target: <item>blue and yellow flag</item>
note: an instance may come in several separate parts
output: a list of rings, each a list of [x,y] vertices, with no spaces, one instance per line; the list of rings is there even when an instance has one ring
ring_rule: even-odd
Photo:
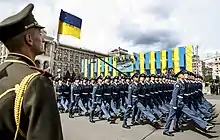
[[[82,19],[76,16],[66,12],[62,10],[61,9],[60,18],[59,16],[59,21],[58,34],[63,35],[69,35],[80,39],[81,28],[82,24]]]

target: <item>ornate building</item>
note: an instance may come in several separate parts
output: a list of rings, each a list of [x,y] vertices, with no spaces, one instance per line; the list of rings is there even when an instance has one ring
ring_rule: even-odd
[[[73,70],[76,74],[81,74],[82,64],[82,59],[89,59],[94,58],[94,54],[100,57],[106,57],[109,55],[100,53],[90,50],[72,46],[56,43],[52,37],[46,35],[46,33],[44,30],[44,43],[43,48],[45,52],[41,55],[38,55],[35,60],[36,65],[40,68],[48,71],[54,75],[54,76],[58,76],[58,72],[63,76],[64,76],[68,70],[72,75]],[[8,54],[8,51],[6,47],[0,42],[0,64],[3,63]]]
[[[55,46],[53,50],[53,55],[52,59],[53,63],[52,73],[55,75],[58,75],[58,71],[59,71],[61,72],[61,76],[65,76],[63,75],[68,71],[71,73],[75,72],[75,74],[80,74],[81,72],[81,64],[83,59],[89,59],[94,58],[94,55],[96,55],[100,57],[106,57],[109,55],[100,53],[86,49],[76,47],[63,44],[56,44],[56,48]]]
[[[8,50],[7,49],[3,44],[3,43],[0,42],[0,64],[3,63],[8,54]]]

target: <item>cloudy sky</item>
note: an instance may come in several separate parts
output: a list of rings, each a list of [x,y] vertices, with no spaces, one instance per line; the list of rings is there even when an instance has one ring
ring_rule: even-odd
[[[34,14],[39,23],[46,26],[46,30],[50,36],[54,36],[56,39],[57,28],[60,10],[62,9],[83,19],[82,28],[81,39],[79,40],[72,37],[62,36],[60,42],[65,44],[74,45],[102,52],[106,52],[118,47],[119,46],[132,52],[139,52],[165,49],[177,46],[198,44],[200,46],[199,51],[201,55],[219,50],[220,34],[220,13],[218,9],[220,4],[220,0],[0,0],[0,20],[2,20],[6,17],[17,12],[30,2],[35,4]]]

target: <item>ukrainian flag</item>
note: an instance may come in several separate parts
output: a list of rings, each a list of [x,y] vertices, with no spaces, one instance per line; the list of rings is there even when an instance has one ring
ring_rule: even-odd
[[[81,27],[82,23],[82,19],[76,16],[66,12],[62,10],[61,9],[60,18],[59,16],[59,21],[58,34],[63,35],[69,35],[80,39]]]

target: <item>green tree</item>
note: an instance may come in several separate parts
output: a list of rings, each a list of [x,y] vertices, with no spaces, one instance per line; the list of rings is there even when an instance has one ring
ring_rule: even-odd
[[[73,71],[71,77],[73,79],[74,79],[76,75],[75,71]]]
[[[76,73],[76,76],[80,76],[78,77],[83,78],[83,76],[78,70]]]
[[[212,76],[210,75],[208,75],[204,77],[204,81],[206,82],[210,82],[212,80]]]

